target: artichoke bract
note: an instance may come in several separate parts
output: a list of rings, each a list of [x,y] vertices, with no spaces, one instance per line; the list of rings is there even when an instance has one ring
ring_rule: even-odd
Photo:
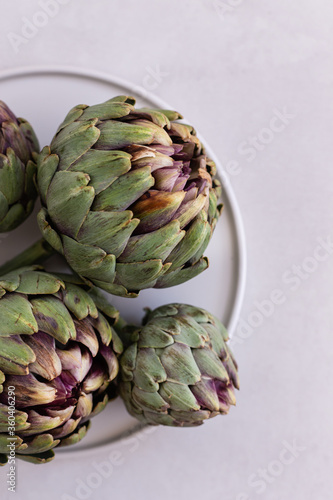
[[[6,232],[14,229],[22,223],[32,212],[37,193],[34,181],[36,166],[37,155],[39,151],[39,144],[35,134],[31,126],[26,120],[16,117],[4,102],[0,101],[0,232]]]
[[[202,424],[205,420],[220,414],[227,414],[231,405],[235,404],[234,388],[239,388],[237,365],[227,344],[228,334],[221,322],[207,311],[193,306],[180,304],[170,304],[149,312],[141,328],[125,327],[123,334],[128,346],[121,357],[120,392],[129,413],[138,419],[152,425],[160,424],[170,426],[190,427]]]
[[[110,305],[96,292],[89,293],[68,276],[58,276],[44,272],[36,267],[22,268],[0,278],[0,464],[7,463],[9,451],[8,444],[14,445],[16,457],[35,463],[49,462],[54,456],[53,448],[77,443],[84,437],[89,426],[89,419],[101,411],[115,392],[113,381],[117,375],[119,367],[117,356],[122,350],[122,344],[112,325],[117,321],[118,311]]]
[[[45,239],[56,250],[64,255],[68,263],[82,278],[115,295],[134,297],[144,288],[164,288],[180,284],[196,276],[208,267],[208,260],[203,256],[222,208],[218,203],[221,192],[221,183],[215,178],[216,168],[214,162],[208,159],[193,127],[179,122],[181,115],[173,111],[135,108],[135,98],[120,95],[102,104],[92,106],[80,105],[71,110],[59,128],[50,146],[43,149],[39,157],[37,179],[43,207],[38,216],[39,225]]]

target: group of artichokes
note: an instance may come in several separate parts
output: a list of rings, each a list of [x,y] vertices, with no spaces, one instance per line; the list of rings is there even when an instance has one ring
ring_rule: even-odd
[[[14,444],[16,456],[30,462],[44,464],[54,457],[54,448],[77,443],[86,433],[91,417],[102,411],[110,399],[120,394],[130,414],[145,423],[175,426],[195,426],[218,414],[226,414],[235,402],[234,389],[238,387],[237,365],[227,345],[228,334],[221,322],[207,311],[190,305],[170,304],[146,313],[142,326],[127,325],[98,288],[115,295],[133,298],[143,289],[173,287],[196,276],[208,267],[208,259],[203,256],[222,208],[218,203],[221,192],[214,162],[208,159],[194,128],[179,121],[182,117],[176,111],[135,108],[135,98],[118,96],[104,103],[92,106],[80,105],[73,108],[59,127],[50,145],[40,151],[36,135],[28,122],[18,118],[0,100],[0,233],[17,228],[30,214],[38,194],[42,205],[37,218],[44,239],[0,268],[0,462],[5,465],[9,454],[8,443]],[[50,274],[36,264],[56,252],[62,254],[73,274]]]

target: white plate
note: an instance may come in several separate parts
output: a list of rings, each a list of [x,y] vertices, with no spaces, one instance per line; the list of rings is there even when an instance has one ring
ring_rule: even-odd
[[[246,253],[244,231],[238,206],[231,187],[224,176],[218,160],[203,138],[199,136],[205,145],[209,156],[216,162],[223,184],[223,201],[225,208],[206,253],[210,261],[210,268],[191,281],[176,287],[160,290],[144,290],[136,300],[110,296],[110,301],[116,306],[127,321],[140,322],[144,307],[154,308],[172,302],[181,302],[203,307],[218,316],[228,328],[231,336],[238,320],[244,293],[246,272]],[[39,138],[41,147],[50,143],[57,127],[71,108],[77,104],[95,104],[121,94],[132,95],[137,98],[138,105],[172,109],[173,107],[141,88],[114,77],[93,71],[63,67],[32,67],[10,70],[0,74],[0,99],[6,102],[16,115],[29,119]],[[91,429],[83,441],[71,447],[58,450],[57,455],[63,455],[93,451],[98,447],[108,445],[140,430],[143,427],[127,414],[121,400],[118,398],[93,420]],[[13,232],[0,236],[0,264],[22,251],[40,237],[35,217],[31,216],[23,225]],[[48,269],[60,269],[56,258]],[[200,123],[192,125],[200,129]]]

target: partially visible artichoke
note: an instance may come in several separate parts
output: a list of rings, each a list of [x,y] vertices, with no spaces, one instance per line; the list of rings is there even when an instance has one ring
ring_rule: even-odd
[[[0,463],[6,463],[9,451],[8,444],[15,441],[16,457],[35,463],[49,462],[54,456],[53,448],[76,443],[84,437],[89,425],[89,419],[101,411],[114,394],[114,388],[111,382],[117,375],[119,366],[117,356],[122,350],[122,344],[112,326],[118,319],[118,312],[95,292],[91,294],[69,277],[52,275],[33,267],[18,270],[0,278],[0,392]],[[11,405],[14,390],[15,432],[9,430],[9,417],[12,413]]]
[[[30,215],[33,209],[37,193],[34,183],[34,177],[36,169],[36,162],[39,149],[39,144],[35,134],[31,126],[26,120],[16,117],[4,102],[0,101],[0,232],[6,232],[16,228]]]
[[[39,214],[39,225],[44,237],[53,248],[64,255],[70,266],[87,281],[115,295],[135,297],[141,289],[170,287],[185,282],[208,268],[208,259],[203,256],[222,208],[218,203],[221,192],[220,182],[216,178],[216,166],[206,155],[193,127],[178,122],[182,115],[173,111],[134,108],[135,99],[127,96],[118,96],[104,103],[92,106],[80,105],[71,110],[59,128],[50,146],[43,149],[38,161],[38,182],[43,208]]]
[[[221,322],[207,311],[196,307],[180,304],[170,304],[149,312],[141,328],[125,327],[123,334],[128,346],[121,358],[120,394],[130,414],[142,421],[152,424],[159,424],[171,426],[198,426],[205,420],[220,414],[227,414],[231,405],[235,404],[234,388],[239,388],[237,365],[227,344],[228,334]]]

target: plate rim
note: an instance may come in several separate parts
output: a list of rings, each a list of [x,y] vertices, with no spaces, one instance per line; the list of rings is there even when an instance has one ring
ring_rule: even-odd
[[[150,101],[157,107],[164,109],[172,109],[174,108],[158,96],[140,86],[120,77],[94,69],[89,69],[80,67],[63,65],[33,65],[10,68],[0,71],[0,82],[15,78],[30,76],[44,75],[48,76],[53,74],[63,76],[83,77],[93,80],[111,84],[121,87],[129,91],[129,95],[134,94],[134,96],[145,98]],[[209,144],[199,132],[198,136],[207,151],[209,156],[216,164],[219,175],[222,181],[223,192],[229,203],[231,215],[235,232],[235,237],[237,244],[237,256],[238,260],[235,297],[233,303],[232,308],[227,327],[231,339],[238,321],[245,294],[247,269],[247,257],[245,232],[242,218],[239,206],[232,186],[228,178],[223,171],[220,161],[215,154]],[[56,449],[56,457],[68,458],[68,456],[83,455],[88,455],[97,451],[123,442],[131,436],[141,434],[147,426],[146,424],[138,423],[129,429],[101,444],[94,445],[90,445],[86,448],[81,450],[62,448]]]

